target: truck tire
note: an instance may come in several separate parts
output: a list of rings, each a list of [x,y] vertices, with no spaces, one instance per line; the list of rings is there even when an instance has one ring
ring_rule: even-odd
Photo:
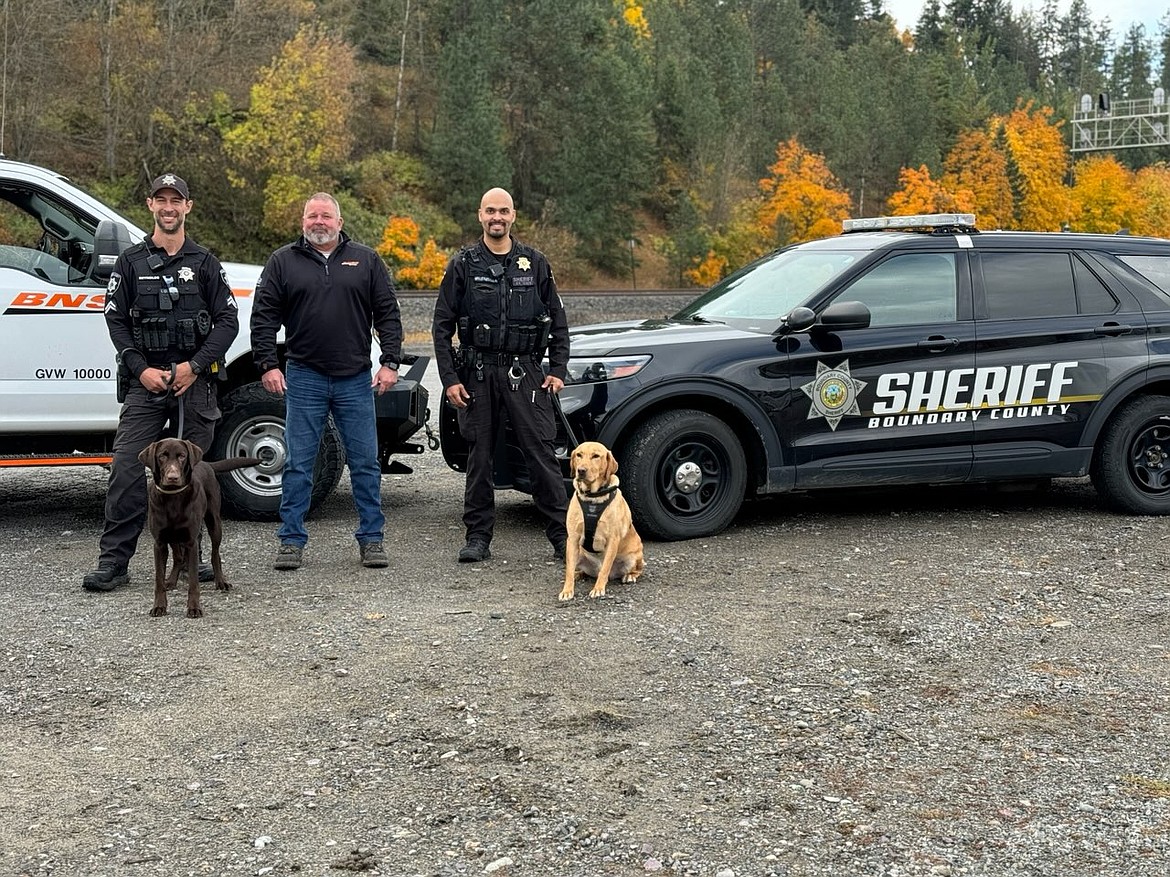
[[[1094,455],[1091,476],[1095,488],[1109,506],[1119,512],[1143,515],[1170,515],[1170,396],[1146,396],[1128,402],[1116,411],[1103,429]]]
[[[225,514],[239,520],[274,521],[279,519],[282,477],[287,452],[284,440],[285,404],[283,399],[267,391],[258,383],[250,383],[233,390],[220,401],[222,417],[209,453],[210,460],[241,456],[255,456],[265,461],[262,465],[220,474],[222,507]],[[317,507],[338,485],[344,463],[344,453],[339,434],[330,421],[324,431],[315,465],[310,510]]]
[[[620,459],[623,492],[639,529],[645,535],[658,540],[671,541],[715,535],[729,526],[740,509],[745,495],[746,467],[744,450],[733,430],[711,414],[695,410],[677,410],[659,414],[642,425],[629,440]]]

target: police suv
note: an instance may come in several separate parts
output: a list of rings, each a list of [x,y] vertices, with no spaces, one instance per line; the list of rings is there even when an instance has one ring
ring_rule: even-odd
[[[1107,505],[1132,514],[1170,514],[1170,241],[1121,235],[979,231],[970,213],[847,220],[842,235],[780,249],[728,277],[671,318],[582,327],[572,333],[571,381],[559,396],[565,417],[561,445],[594,438],[616,450],[624,493],[643,534],[663,541],[711,535],[729,526],[747,495],[878,486],[1033,480],[1088,474]],[[496,474],[499,486],[526,487],[516,454],[510,448]],[[444,454],[455,469],[463,463],[447,411],[441,418]]]
[[[27,164],[0,159],[0,467],[109,464],[120,407],[116,401],[116,356],[103,317],[105,287],[118,253],[147,233],[55,172]],[[251,358],[248,329],[252,294],[260,266],[224,262],[240,311],[240,332],[219,372],[222,419],[209,457],[254,456],[264,461],[260,466],[221,475],[225,511],[238,517],[270,521],[278,516],[284,454],[284,401],[264,391]],[[384,471],[411,471],[390,455],[422,452],[422,446],[406,441],[426,423],[427,390],[420,383],[429,358],[403,357],[412,364],[393,391],[377,397],[379,456]],[[317,461],[313,506],[319,504],[338,482],[345,461],[339,435],[327,429]]]

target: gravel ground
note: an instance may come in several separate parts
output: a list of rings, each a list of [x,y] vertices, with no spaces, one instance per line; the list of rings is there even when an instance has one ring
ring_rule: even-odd
[[[106,480],[100,468],[7,473],[0,480],[0,721],[0,873],[21,875],[464,875],[702,875],[708,877],[959,875],[1164,875],[1170,872],[1165,520],[1110,515],[1083,481],[1061,482],[1045,493],[947,489],[767,499],[748,504],[733,528],[713,539],[646,545],[647,573],[637,585],[612,585],[605,600],[557,603],[561,577],[527,497],[503,492],[492,561],[457,565],[462,479],[430,451],[414,459],[417,473],[384,479],[391,568],[369,571],[358,566],[347,480],[312,520],[305,568],[285,575],[270,571],[274,525],[228,521],[223,554],[233,590],[204,592],[205,619],[150,618],[150,552],[134,558],[131,585],[102,596],[82,592],[79,577],[93,562]]]

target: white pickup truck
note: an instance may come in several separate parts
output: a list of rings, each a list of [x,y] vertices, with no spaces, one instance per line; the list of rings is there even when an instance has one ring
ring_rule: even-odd
[[[108,464],[120,408],[115,395],[115,356],[103,316],[105,286],[117,254],[147,233],[55,172],[29,164],[0,159],[0,467]],[[241,519],[270,520],[277,518],[284,456],[284,401],[263,391],[250,353],[248,329],[252,294],[260,266],[223,262],[240,309],[240,331],[227,356],[227,370],[219,391],[223,416],[209,457],[255,456],[265,461],[260,466],[221,475],[225,512]],[[375,398],[378,413],[379,457],[384,472],[411,471],[392,455],[423,452],[423,446],[407,441],[426,425],[428,395],[421,383],[429,358],[404,356],[405,371],[394,391]],[[316,506],[337,485],[345,459],[338,434],[330,428],[323,438],[317,464],[313,502]]]

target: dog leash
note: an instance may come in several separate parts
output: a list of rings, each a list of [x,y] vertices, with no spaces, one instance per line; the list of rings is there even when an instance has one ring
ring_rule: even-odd
[[[185,412],[185,397],[182,395],[177,395],[178,405],[178,416],[177,433],[176,438],[183,439]],[[175,379],[177,364],[171,362],[170,369],[170,381],[168,382],[171,386],[171,392],[173,392],[173,383]]]

